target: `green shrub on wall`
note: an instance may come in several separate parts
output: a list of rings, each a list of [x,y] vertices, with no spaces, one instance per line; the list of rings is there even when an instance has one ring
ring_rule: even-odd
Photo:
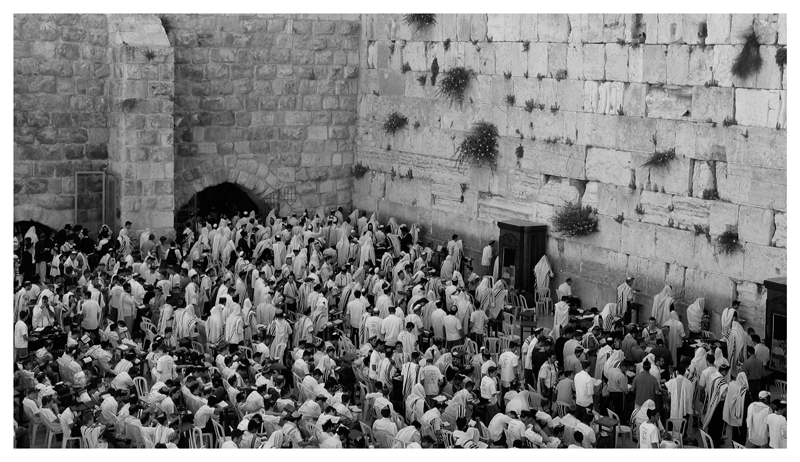
[[[475,77],[475,71],[461,67],[455,67],[444,72],[439,84],[439,88],[437,94],[458,102],[462,102],[465,90],[469,84],[470,79]]]
[[[455,154],[457,167],[460,168],[466,164],[481,167],[489,167],[493,172],[496,168],[497,164],[497,158],[499,153],[497,140],[499,135],[498,129],[495,125],[485,121],[481,121],[474,124],[470,133],[461,143],[458,147]]]
[[[596,212],[591,206],[582,207],[569,201],[562,209],[556,211],[553,218],[553,229],[563,234],[568,237],[575,237],[587,235],[597,231],[598,220],[596,216]]]

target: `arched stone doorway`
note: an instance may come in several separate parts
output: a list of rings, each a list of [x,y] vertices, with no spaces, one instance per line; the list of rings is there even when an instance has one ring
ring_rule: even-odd
[[[229,182],[225,182],[208,187],[193,195],[175,214],[176,230],[190,220],[197,216],[210,216],[211,222],[217,222],[223,213],[228,217],[245,212],[256,211],[259,216],[265,216],[270,210],[269,205],[237,185]]]
[[[31,227],[34,227],[36,232],[37,236],[41,235],[44,232],[48,232],[53,233],[58,230],[56,230],[49,226],[40,222],[31,220],[23,220],[14,222],[14,236],[17,236],[21,233],[24,237]]]

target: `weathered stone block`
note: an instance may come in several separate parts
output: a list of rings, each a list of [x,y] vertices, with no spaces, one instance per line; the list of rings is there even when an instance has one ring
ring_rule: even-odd
[[[639,47],[643,49],[642,68],[642,81],[655,84],[662,84],[667,82],[667,47],[663,45],[644,45]]]
[[[745,278],[752,281],[761,281],[771,278],[787,276],[787,250],[784,248],[779,248],[759,245],[751,243],[745,244],[744,258]]]
[[[735,227],[738,222],[738,218],[739,206],[735,204],[719,201],[712,201],[709,210],[709,225],[711,235],[718,236],[730,227]]]
[[[691,267],[695,257],[691,246],[686,244],[693,240],[694,232],[685,231],[674,228],[660,227],[656,227],[655,240],[655,258],[671,263],[677,263],[687,267]]]
[[[556,177],[551,177],[541,188],[538,195],[537,202],[555,206],[563,206],[570,202],[576,204],[580,201],[581,192],[578,188],[571,184],[569,180]]]
[[[584,60],[583,51],[583,45],[580,43],[569,43],[567,47],[567,62],[566,67],[569,78],[582,80],[584,78],[583,65]]]
[[[600,148],[588,148],[586,158],[586,176],[588,180],[611,184],[624,187],[631,183],[630,153],[622,151],[612,150]]]
[[[607,43],[605,46],[605,78],[609,80],[626,81],[628,80],[628,46],[614,43]]]
[[[648,84],[630,83],[625,85],[622,104],[625,115],[633,117],[643,117],[646,112],[646,97],[648,90]]]
[[[780,95],[778,91],[760,90],[737,88],[735,95],[736,104],[735,109],[736,121],[741,125],[749,125],[763,127],[776,127],[778,120],[778,116],[780,108]]]
[[[690,160],[677,158],[673,160],[663,167],[653,167],[649,169],[649,181],[650,185],[656,184],[660,191],[662,187],[666,193],[688,196],[691,185],[692,176],[690,174]],[[641,184],[642,182],[637,172],[637,183]]]
[[[605,45],[601,44],[584,44],[583,49],[584,62],[583,63],[583,74],[585,79],[590,80],[605,80]]]
[[[568,178],[586,180],[586,175],[585,161],[586,155],[586,146],[581,146],[576,144],[572,146],[560,143],[547,143],[536,141],[532,146],[530,158],[526,153],[526,157],[521,160],[522,168],[552,175]]]
[[[645,223],[649,223],[664,226],[668,226],[671,216],[673,196],[656,192],[646,191],[641,191],[639,198],[639,203],[644,212],[643,215],[636,214],[635,210],[626,212],[626,218],[631,220],[638,219]]]
[[[673,224],[676,228],[685,229],[693,231],[695,225],[705,226],[709,221],[710,201],[700,199],[691,197],[674,196],[672,200],[673,210],[672,214]]]
[[[711,80],[712,76],[714,54],[712,46],[703,48],[693,47],[690,52],[688,74],[686,83],[690,85],[703,85]]]
[[[739,238],[743,241],[764,245],[770,245],[775,228],[775,221],[772,210],[744,205],[739,206],[739,215],[738,230]]]
[[[641,223],[633,219],[626,218],[621,227],[622,236],[621,237],[621,251],[624,253],[649,258],[655,257],[656,237],[656,232],[657,226],[645,223]]]
[[[679,119],[691,117],[692,101],[692,89],[688,87],[665,86],[657,87],[651,86],[646,97],[647,112],[647,116],[653,118],[664,118]]]
[[[538,37],[540,42],[554,42],[559,43],[568,41],[570,28],[568,15],[564,14],[537,14],[537,21]]]
[[[724,14],[716,13],[707,15],[707,31],[708,35],[705,41],[706,45],[725,44],[730,43],[731,23],[731,14]]]
[[[710,120],[717,123],[721,123],[727,118],[733,118],[734,114],[734,89],[729,87],[714,87],[694,86],[693,91],[691,114],[693,120],[702,121]]]
[[[774,246],[786,248],[787,244],[787,224],[786,213],[776,212],[775,217],[774,223],[775,231],[771,243]]]

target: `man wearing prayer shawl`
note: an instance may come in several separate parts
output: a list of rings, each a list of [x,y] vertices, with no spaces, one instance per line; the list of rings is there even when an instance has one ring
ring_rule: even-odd
[[[390,296],[385,293],[388,288],[388,283],[384,283],[379,290],[376,300],[375,304],[379,311],[379,316],[384,319],[389,315],[393,304]]]
[[[738,320],[738,314],[734,311],[731,322],[731,327],[727,341],[727,347],[728,359],[730,364],[731,376],[736,376],[741,369],[746,357],[746,345],[747,335]]]
[[[452,279],[454,269],[455,269],[454,263],[452,255],[448,255],[445,260],[442,264],[440,272],[440,277],[444,280],[448,281]]]
[[[703,329],[701,323],[704,311],[705,299],[703,298],[698,298],[695,302],[688,306],[686,311],[688,326],[691,333],[701,333]]]
[[[653,302],[653,307],[651,313],[651,317],[655,318],[657,326],[663,326],[669,320],[670,308],[673,303],[672,289],[670,285],[665,285],[661,292],[654,297]]]
[[[669,333],[667,339],[667,346],[672,356],[672,364],[674,365],[679,363],[678,350],[681,348],[683,340],[686,336],[683,324],[680,320],[678,313],[675,311],[670,311],[668,321],[662,325],[665,327],[669,327]]]
[[[766,445],[768,441],[768,434],[767,417],[774,412],[769,404],[770,393],[762,390],[758,395],[758,401],[752,403],[748,406],[745,419],[747,428],[747,438],[749,442],[758,447],[762,447]]]
[[[634,277],[628,277],[617,289],[617,315],[622,314],[625,323],[631,322],[632,316],[630,304],[633,298],[633,291],[631,285],[634,281]]]
[[[554,325],[550,335],[556,340],[561,336],[561,332],[564,327],[568,324],[569,320],[569,307],[568,303],[564,300],[563,300],[555,304],[554,311],[555,311],[554,320]],[[566,299],[568,297],[562,297]]]
[[[693,406],[694,386],[692,382],[685,377],[685,365],[679,364],[677,370],[677,375],[665,384],[668,391],[670,399],[670,418],[673,419],[683,418],[688,419],[693,413]]]
[[[718,367],[718,371],[714,371],[710,376],[706,388],[706,395],[701,428],[707,432],[714,442],[715,447],[721,447],[723,435],[723,416],[724,402],[727,395],[728,383],[726,378],[729,368],[727,361],[723,357],[723,361]]]
[[[742,371],[736,376],[736,380],[729,384],[723,410],[723,419],[732,429],[732,440],[745,446],[747,438],[747,433],[745,424],[746,418],[746,411],[751,403],[747,377]]]
[[[311,342],[313,338],[314,326],[313,322],[309,315],[311,312],[309,308],[303,311],[298,313],[296,323],[294,327],[295,335],[293,341],[296,348],[299,344],[300,339],[307,342]],[[284,342],[288,344],[288,334],[292,333],[292,328],[289,324],[283,317],[283,310],[277,310],[273,324],[276,328],[280,327],[286,336]],[[279,344],[277,330],[276,333],[276,341],[272,343],[277,348],[277,344]],[[278,314],[280,312],[280,318]]]
[[[533,271],[536,279],[536,286],[537,290],[542,289],[549,289],[550,285],[550,279],[553,275],[552,269],[549,260],[545,254],[539,261],[535,266]]]
[[[738,315],[739,302],[740,301],[736,300],[732,303],[732,307],[728,307],[723,310],[720,318],[721,324],[721,331],[722,339],[728,340],[732,327],[732,323]],[[735,366],[731,363],[732,368]]]

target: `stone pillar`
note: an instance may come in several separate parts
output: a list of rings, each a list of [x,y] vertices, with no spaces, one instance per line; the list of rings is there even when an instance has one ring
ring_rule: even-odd
[[[109,171],[117,176],[117,212],[114,222],[117,230],[128,220],[135,232],[149,228],[157,235],[173,234],[174,211],[173,200],[174,171],[173,132],[174,52],[162,27],[159,18],[153,15],[110,15],[108,23],[111,70],[109,90]]]

